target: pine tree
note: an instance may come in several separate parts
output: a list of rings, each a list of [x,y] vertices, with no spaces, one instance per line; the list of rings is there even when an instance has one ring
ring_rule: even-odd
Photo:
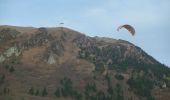
[[[10,73],[11,71],[11,73],[15,71],[14,67],[12,65],[9,70]]]
[[[42,95],[43,97],[48,95],[46,88],[44,88],[42,92]]]
[[[39,90],[37,89],[35,93],[36,96],[40,95],[39,94]]]
[[[55,94],[58,98],[59,97],[61,96],[59,87],[55,92]]]
[[[32,86],[29,91],[29,94],[34,95],[34,88]]]

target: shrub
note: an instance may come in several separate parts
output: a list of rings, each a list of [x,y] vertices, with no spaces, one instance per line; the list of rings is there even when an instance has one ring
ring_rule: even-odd
[[[100,62],[96,62],[95,67],[96,65],[95,69],[96,71],[103,72],[104,70],[104,63]]]
[[[117,80],[123,80],[124,78],[124,76],[120,74],[116,74],[115,77]]]
[[[110,63],[108,65],[108,69],[111,70],[115,69],[114,68],[114,64]]]
[[[7,70],[8,70],[10,66],[7,64],[5,66],[6,71]]]

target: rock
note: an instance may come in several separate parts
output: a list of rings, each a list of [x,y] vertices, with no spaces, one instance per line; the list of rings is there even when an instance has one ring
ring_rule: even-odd
[[[0,62],[1,64],[4,60],[5,62],[5,57],[2,55],[0,55]]]
[[[166,83],[163,83],[162,88],[166,88]]]
[[[54,57],[54,53],[53,55],[52,52],[48,58],[48,64],[52,64],[56,63],[56,61]]]
[[[12,55],[17,56],[18,56],[22,53],[21,52],[17,47],[15,44],[13,47],[8,48],[5,52],[0,55],[0,63],[4,62],[6,59],[7,58],[11,57]]]
[[[19,56],[20,54],[20,53],[16,45],[12,47],[9,48],[9,50],[8,48],[4,54],[6,57],[9,57],[13,55],[14,54],[16,55],[14,56]]]

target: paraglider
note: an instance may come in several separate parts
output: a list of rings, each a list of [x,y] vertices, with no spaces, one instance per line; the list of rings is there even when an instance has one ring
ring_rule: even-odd
[[[127,29],[131,34],[133,37],[135,34],[135,30],[131,25],[125,24],[126,25],[122,25],[117,28],[117,32],[118,31],[123,28]]]
[[[61,22],[60,25],[64,24],[65,23]]]

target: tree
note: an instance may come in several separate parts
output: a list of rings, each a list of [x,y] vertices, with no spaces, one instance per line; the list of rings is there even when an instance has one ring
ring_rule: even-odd
[[[121,85],[120,84],[116,84],[116,89],[117,95],[116,96],[116,100],[124,100],[123,93],[122,88],[121,90]]]
[[[86,83],[85,90],[85,95],[86,99],[94,98],[93,97],[93,95],[91,94],[93,94],[97,91],[96,86],[96,84],[94,83],[88,83],[87,85]]]
[[[61,93],[64,98],[65,96],[66,98],[67,94],[63,88],[61,88]]]
[[[32,86],[29,90],[29,94],[34,95],[34,88]]]
[[[99,91],[99,93],[98,91],[96,95],[97,99],[98,100],[105,100],[105,95],[103,91]]]
[[[10,66],[7,64],[5,66],[6,71],[7,70],[8,70]]]
[[[0,84],[2,84],[3,83],[5,79],[5,75],[4,74],[0,74]]]
[[[39,90],[37,89],[35,93],[36,96],[40,95],[39,94]]]
[[[107,91],[110,95],[113,95],[113,87],[110,85],[109,84]]]
[[[9,94],[9,90],[10,92],[9,88],[5,87],[3,91],[4,94]]]
[[[111,84],[110,78],[108,74],[108,72],[105,76],[105,80],[106,80],[108,85],[107,92],[111,95],[113,95],[113,88]]]
[[[131,77],[128,81],[129,82],[127,82],[130,87],[133,91],[136,91],[134,93],[139,96],[144,97],[145,97],[149,100],[150,98],[152,100],[153,99],[151,95],[151,91],[153,87],[153,83],[152,80],[148,79],[149,78],[142,76],[144,77],[139,77],[135,78]]]
[[[58,87],[56,91],[55,90],[55,94],[58,98],[59,97],[61,96],[60,91],[60,89]]]
[[[65,97],[70,96],[74,95],[73,94],[73,88],[71,79],[65,77],[64,79],[60,80],[60,83],[62,86],[60,90],[61,91],[61,95]]]
[[[43,97],[48,95],[46,88],[44,86],[43,92],[42,90],[42,95]]]
[[[10,73],[11,71],[11,73],[15,71],[14,67],[12,65],[9,70]]]
[[[73,92],[73,96],[75,100],[82,100],[83,98],[82,94],[77,92],[77,91],[74,90]]]

